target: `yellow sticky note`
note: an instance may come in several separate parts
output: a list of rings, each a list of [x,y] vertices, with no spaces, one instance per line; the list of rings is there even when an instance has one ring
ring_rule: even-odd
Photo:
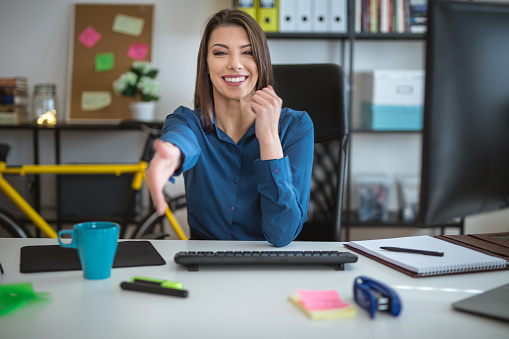
[[[114,66],[114,54],[112,53],[100,53],[95,55],[95,69],[97,72],[106,71],[112,70]]]
[[[117,14],[114,21],[112,29],[115,32],[135,36],[140,36],[142,32],[144,24],[144,19],[136,17],[129,16],[121,14]]]
[[[100,110],[111,105],[112,100],[111,97],[111,93],[106,91],[82,91],[81,109],[84,111],[95,111]]]

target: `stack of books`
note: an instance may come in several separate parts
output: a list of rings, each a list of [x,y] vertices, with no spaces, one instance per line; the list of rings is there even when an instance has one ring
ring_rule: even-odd
[[[0,77],[0,125],[13,125],[25,123],[29,122],[29,113],[28,80],[24,77]]]
[[[355,0],[356,12],[356,32],[375,33],[425,33],[427,29],[427,0]]]

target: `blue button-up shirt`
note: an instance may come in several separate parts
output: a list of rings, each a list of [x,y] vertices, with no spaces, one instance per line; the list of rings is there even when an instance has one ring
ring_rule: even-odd
[[[193,231],[205,238],[225,240],[265,240],[278,247],[287,245],[299,234],[306,219],[310,190],[314,140],[313,125],[308,113],[284,108],[280,114],[279,131],[284,157],[280,159],[261,161],[259,144],[255,134],[254,123],[237,144],[213,122],[215,128],[213,132],[206,132],[202,129],[199,113],[181,106],[166,118],[161,139],[170,142],[179,147],[184,157],[182,168],[175,175],[183,171],[187,198],[188,222]]]

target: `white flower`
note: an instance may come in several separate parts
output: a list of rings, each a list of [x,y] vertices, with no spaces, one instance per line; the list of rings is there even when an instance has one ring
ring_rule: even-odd
[[[155,80],[154,80],[157,75],[158,71],[151,63],[143,61],[135,61],[129,72],[126,72],[113,82],[113,87],[114,93],[121,95],[130,97],[144,101],[158,101],[161,90],[160,84]]]
[[[143,75],[145,75],[152,71],[155,71],[156,69],[151,63],[143,61],[135,61],[133,64],[133,69],[137,70],[138,71]]]
[[[129,86],[133,86],[135,85],[137,80],[137,76],[135,73],[131,72],[127,72],[123,74],[122,74],[120,78],[116,80],[113,84],[113,86],[115,93],[119,94],[123,91]]]
[[[149,78],[145,76],[142,76],[139,81],[137,85],[137,87],[144,95],[151,96],[158,96],[161,90],[161,88],[158,82],[153,79]]]

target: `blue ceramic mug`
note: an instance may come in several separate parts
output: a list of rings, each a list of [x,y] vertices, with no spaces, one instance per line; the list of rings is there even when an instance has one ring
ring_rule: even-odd
[[[85,279],[105,279],[110,277],[114,259],[116,254],[119,235],[119,225],[112,222],[107,222],[99,221],[97,222],[87,222],[78,224],[71,230],[62,230],[58,232],[58,241],[60,245],[65,248],[73,248],[77,250],[79,256]],[[70,234],[72,238],[71,243],[62,243],[62,236],[65,234]]]

